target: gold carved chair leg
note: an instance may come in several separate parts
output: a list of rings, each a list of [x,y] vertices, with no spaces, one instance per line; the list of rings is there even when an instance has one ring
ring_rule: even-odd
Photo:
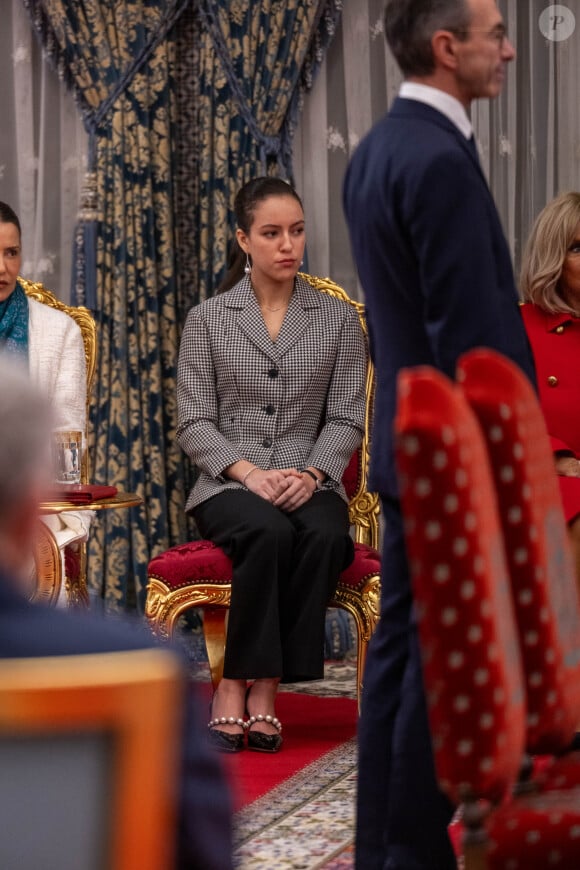
[[[68,557],[66,560],[67,572],[65,579],[65,586],[68,606],[85,609],[89,607],[89,600],[86,565],[87,561],[87,541],[76,541],[66,545],[65,552]]]
[[[215,691],[223,675],[226,632],[228,610],[223,607],[204,607],[203,626],[204,634],[210,670],[212,685]]]
[[[353,618],[355,623],[357,638],[357,660],[356,687],[358,710],[360,715],[362,694],[364,669],[366,658],[369,635],[368,626],[368,619],[365,619],[365,615],[352,599],[352,595],[347,597],[340,586],[334,598],[330,603],[330,606],[338,607],[350,614]]]
[[[363,685],[363,678],[368,646],[370,640],[378,622],[380,610],[380,575],[376,573],[371,575],[366,578],[362,589],[354,591],[340,582],[330,606],[337,606],[351,614],[355,623],[357,635],[357,671],[356,684],[358,708],[360,714]]]
[[[357,623],[357,674],[356,679],[357,701],[359,716],[361,711],[361,706],[363,686],[363,678],[367,652],[368,640],[363,637],[363,629],[361,625]]]
[[[33,601],[50,605],[54,605],[58,600],[62,585],[62,569],[60,552],[56,541],[50,529],[43,523],[38,523],[36,549],[34,556],[36,575],[36,587],[31,597]]]
[[[463,866],[464,870],[489,870],[485,852],[486,850],[486,845],[484,840],[482,843],[471,843],[463,847]]]

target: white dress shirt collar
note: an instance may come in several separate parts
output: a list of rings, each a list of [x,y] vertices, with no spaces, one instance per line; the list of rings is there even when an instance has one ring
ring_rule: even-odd
[[[404,81],[398,95],[405,99],[412,99],[428,105],[442,113],[457,127],[468,141],[473,134],[473,129],[464,107],[455,97],[439,89],[421,83]]]

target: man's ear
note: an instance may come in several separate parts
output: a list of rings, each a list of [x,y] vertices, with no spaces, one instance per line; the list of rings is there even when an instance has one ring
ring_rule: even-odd
[[[438,30],[433,35],[431,41],[431,45],[436,67],[452,71],[456,69],[458,61],[457,54],[457,49],[459,41],[456,35],[446,30]]]

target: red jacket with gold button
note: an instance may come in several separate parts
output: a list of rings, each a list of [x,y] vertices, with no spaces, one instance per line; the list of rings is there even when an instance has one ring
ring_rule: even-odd
[[[533,304],[524,304],[521,309],[526,329],[535,360],[539,395],[554,451],[565,451],[580,460],[580,319],[566,313],[550,313]],[[573,519],[580,511],[580,478],[559,477],[567,521]]]

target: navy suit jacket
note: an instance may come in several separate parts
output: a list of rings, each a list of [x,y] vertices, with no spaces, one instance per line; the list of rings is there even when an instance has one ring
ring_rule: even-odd
[[[371,352],[378,373],[369,487],[385,496],[397,497],[397,489],[393,449],[393,424],[396,408],[396,378],[400,368],[424,364],[433,365],[453,378],[458,356],[476,346],[489,346],[513,359],[535,383],[533,363],[519,309],[510,255],[497,211],[477,157],[455,125],[436,109],[415,100],[397,98],[388,114],[373,128],[357,148],[346,174],[344,202],[354,256],[365,293]]]
[[[230,800],[219,764],[207,741],[206,728],[194,698],[188,693],[183,735],[175,735],[183,745],[180,820],[177,836],[177,870],[232,870]],[[141,649],[155,646],[151,635],[140,626],[123,623],[110,619],[101,619],[79,611],[68,612],[31,604],[14,591],[9,579],[0,572],[0,658],[7,658],[72,655]]]

